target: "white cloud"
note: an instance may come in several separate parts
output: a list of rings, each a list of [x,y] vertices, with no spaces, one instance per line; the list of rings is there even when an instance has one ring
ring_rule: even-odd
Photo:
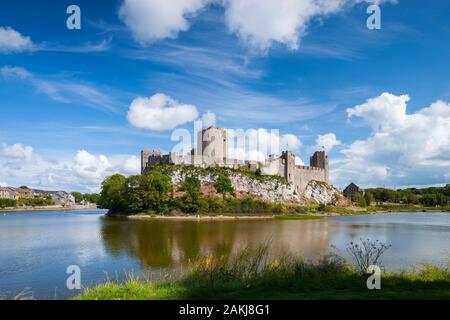
[[[176,38],[179,32],[188,30],[190,26],[188,19],[192,17],[210,1],[208,0],[173,0],[169,1],[165,0],[125,0],[119,10],[119,16],[131,31],[135,40],[143,44],[166,38]]]
[[[8,144],[3,143],[2,146],[2,156],[7,157],[5,158],[24,159],[30,159],[32,156],[33,152],[33,148],[30,146],[26,146],[22,144],[6,145]]]
[[[295,159],[295,165],[297,165],[304,166],[305,164],[304,162],[300,157],[296,156]]]
[[[0,76],[5,80],[19,80],[29,84],[37,91],[46,95],[53,100],[65,104],[79,104],[105,112],[117,112],[118,108],[118,104],[111,96],[112,89],[107,94],[92,84],[79,82],[76,82],[63,79],[59,76],[59,80],[47,79],[35,75],[24,68],[11,66],[4,66],[0,68]]]
[[[230,32],[235,33],[246,46],[257,51],[265,52],[275,43],[286,45],[290,49],[295,50],[299,48],[302,37],[306,34],[308,25],[313,19],[326,17],[327,15],[334,14],[361,2],[376,3],[388,2],[395,3],[396,0],[261,0],[124,0],[119,10],[119,16],[131,32],[136,41],[143,45],[166,38],[176,38],[179,32],[189,30],[191,20],[203,9],[212,3],[224,7],[226,25]]]
[[[334,4],[341,1],[289,0],[282,1],[270,0],[227,0],[226,21],[229,29],[238,35],[238,37],[251,47],[265,52],[275,42],[281,43],[286,45],[291,49],[297,49],[299,46],[299,39],[305,33],[307,24],[312,17],[324,13],[332,8],[336,10],[336,5],[331,6],[326,3]]]
[[[204,128],[207,128],[211,126],[215,126],[216,124],[216,117],[215,113],[208,111],[208,112],[202,115],[202,124]]]
[[[243,160],[264,162],[266,158],[266,154],[256,149],[248,150],[244,148],[230,148],[228,152],[228,157],[231,159]]]
[[[350,120],[353,116],[360,117],[366,121],[370,125],[374,131],[388,131],[393,130],[397,125],[402,125],[407,118],[406,112],[407,104],[410,99],[408,95],[403,95],[397,96],[385,92],[378,97],[370,99],[364,104],[347,109],[347,113]]]
[[[261,52],[265,52],[275,43],[286,45],[290,50],[298,50],[302,37],[306,35],[308,26],[313,19],[318,18],[323,18],[331,14],[336,14],[345,9],[362,2],[375,3],[390,2],[395,3],[395,0],[285,0],[281,1],[277,0],[224,0],[224,4],[226,9],[225,16],[227,25],[229,30],[234,33],[250,48]]]
[[[280,136],[280,146],[282,150],[280,151],[288,150],[292,151],[296,150],[301,146],[301,142],[299,138],[296,136],[292,134],[285,134]]]
[[[228,129],[229,139],[229,157],[241,160],[252,160],[263,161],[271,154],[280,155],[282,151],[288,150],[293,151],[297,150],[301,146],[301,142],[299,138],[292,134],[286,134],[280,135],[277,129],[269,131],[267,129],[259,128],[261,129],[238,130]]]
[[[80,150],[82,151],[78,151],[74,159],[73,170],[79,175],[84,178],[91,179],[100,179],[105,173],[112,166],[109,161],[107,157],[103,155],[95,156],[84,150]]]
[[[138,157],[134,156],[127,156],[123,162],[123,169],[125,173],[130,174],[135,174],[140,173],[141,167],[141,161]]]
[[[0,27],[0,53],[16,53],[25,51],[29,51],[34,49],[34,45],[29,37],[24,36],[15,30],[9,27]]]
[[[176,127],[183,124],[194,121],[198,116],[198,112],[195,106],[187,104],[181,104],[174,100],[170,97],[161,93],[158,93],[148,98],[140,97],[137,98],[132,101],[127,117],[129,122],[133,127],[158,131],[174,129]]]
[[[7,156],[2,151],[2,157],[0,157],[0,180],[4,185],[15,186],[26,185],[30,187],[42,189],[90,192],[98,192],[103,179],[115,173],[121,173],[126,175],[137,174],[140,172],[140,162],[137,156],[131,155],[119,155],[109,156],[92,154],[87,151],[83,150],[78,151],[72,158],[67,159],[51,160],[31,152],[32,148],[23,146],[12,148],[14,146],[6,146]]]
[[[318,148],[318,149],[323,147],[327,152],[329,152],[336,146],[340,145],[342,141],[337,140],[336,135],[333,133],[327,133],[329,134],[319,135],[316,140],[316,148]]]
[[[27,70],[21,67],[17,67],[5,66],[1,68],[0,69],[0,74],[3,78],[8,79],[19,79],[23,80],[32,77],[31,73]]]
[[[367,185],[420,185],[442,183],[449,183],[449,177],[445,175],[450,171],[450,104],[443,101],[437,101],[430,106],[409,114],[407,112],[407,103],[410,97],[406,95],[397,96],[390,93],[384,93],[378,97],[369,99],[366,103],[347,109],[349,119],[353,117],[360,118],[371,127],[372,131],[369,137],[365,140],[357,140],[342,150],[343,158],[333,160],[332,165],[333,170],[332,175],[335,182],[342,185],[352,181]]]

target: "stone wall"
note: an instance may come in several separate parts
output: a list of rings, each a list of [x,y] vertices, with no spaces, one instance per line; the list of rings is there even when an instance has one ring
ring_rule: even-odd
[[[266,162],[246,161],[228,158],[228,135],[225,129],[213,127],[198,132],[197,148],[187,155],[178,155],[175,153],[163,154],[159,151],[150,152],[146,151],[141,152],[142,173],[146,170],[147,166],[169,163],[191,165],[202,167],[218,166],[234,168],[244,167],[253,170],[261,168],[265,175],[277,175],[283,177],[294,186],[296,192],[300,194],[304,191],[307,184],[313,180],[320,181],[328,183],[328,158],[324,151],[317,151],[310,159],[310,166],[297,166],[295,163],[295,155],[290,151],[283,151],[281,156],[270,156]]]
[[[317,181],[324,182],[328,183],[327,178],[327,173],[325,169],[313,167],[303,166],[295,166],[295,184],[299,193],[303,192],[310,181]]]

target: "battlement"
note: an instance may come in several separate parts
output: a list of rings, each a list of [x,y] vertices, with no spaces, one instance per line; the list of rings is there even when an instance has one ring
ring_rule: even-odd
[[[316,151],[310,158],[310,166],[300,165],[295,165],[295,155],[290,151],[283,151],[281,156],[271,155],[267,158],[265,162],[234,159],[228,158],[228,135],[226,130],[215,127],[210,127],[206,129],[198,132],[197,148],[185,155],[179,155],[173,152],[164,155],[160,150],[153,151],[141,150],[141,173],[144,173],[151,165],[166,164],[191,165],[203,167],[219,166],[233,168],[247,168],[251,170],[262,169],[264,174],[281,176],[294,185],[297,190],[300,194],[311,180],[322,181],[328,183],[328,157],[324,151]]]
[[[317,171],[325,171],[325,168],[314,167],[301,165],[296,165],[296,169],[300,170]]]

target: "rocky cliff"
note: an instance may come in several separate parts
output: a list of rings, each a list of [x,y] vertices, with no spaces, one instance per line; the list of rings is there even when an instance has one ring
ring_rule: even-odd
[[[302,204],[324,204],[347,205],[348,201],[337,189],[323,182],[313,181],[309,182],[303,194],[298,194],[292,185],[281,179],[279,177],[265,176],[259,178],[251,177],[242,173],[232,172],[228,175],[234,187],[237,198],[241,198],[250,197],[272,202],[284,202]],[[216,174],[203,172],[196,175],[201,182],[202,186],[202,193],[210,195],[215,195],[215,190],[213,186],[217,178]],[[181,170],[176,170],[168,174],[175,185],[182,183],[187,175],[193,174],[190,172],[185,172]]]

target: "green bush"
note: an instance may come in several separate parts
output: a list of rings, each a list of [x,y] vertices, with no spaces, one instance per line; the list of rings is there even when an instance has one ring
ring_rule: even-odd
[[[214,184],[214,186],[217,192],[223,195],[223,199],[225,199],[227,194],[235,193],[234,192],[234,188],[231,181],[229,177],[224,175],[220,175],[217,179],[217,180]]]
[[[181,191],[184,191],[188,200],[191,204],[197,204],[198,201],[201,195],[201,183],[199,179],[195,176],[189,176],[187,177],[186,177],[181,187]]]
[[[25,199],[21,199],[18,201],[18,205],[33,206],[46,206],[53,205],[55,204],[51,197],[46,197],[48,198],[35,198]]]
[[[13,199],[0,199],[0,208],[15,207],[16,207],[17,203],[17,201]]]

